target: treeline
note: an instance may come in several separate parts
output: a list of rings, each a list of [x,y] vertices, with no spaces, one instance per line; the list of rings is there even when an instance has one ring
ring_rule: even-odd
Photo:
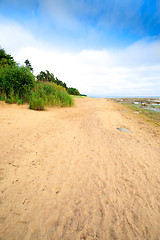
[[[46,105],[50,105],[55,106],[53,105],[64,106],[72,106],[74,102],[72,97],[68,94],[76,95],[80,95],[79,91],[74,88],[68,88],[66,84],[56,78],[55,78],[53,74],[46,70],[45,72],[41,71],[36,77],[33,74],[33,69],[28,59],[24,61],[25,66],[20,66],[14,59],[11,55],[6,53],[4,49],[0,47],[0,100],[4,100],[8,103],[16,103],[21,104],[26,102],[29,103],[29,108],[37,110],[43,110]]]
[[[68,93],[72,95],[80,95],[80,92],[75,88],[71,87],[67,87],[66,83],[64,82],[63,82],[56,77],[54,77],[54,74],[49,72],[48,70],[44,71],[41,71],[36,77],[37,81],[40,82],[52,82],[65,88]]]

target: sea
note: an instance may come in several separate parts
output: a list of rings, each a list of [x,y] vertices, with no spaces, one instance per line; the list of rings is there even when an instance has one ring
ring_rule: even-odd
[[[114,95],[116,96],[112,95],[114,96],[89,96],[87,97],[96,98],[156,98],[154,99],[160,98],[160,96],[123,96],[125,95],[121,96],[118,96]]]

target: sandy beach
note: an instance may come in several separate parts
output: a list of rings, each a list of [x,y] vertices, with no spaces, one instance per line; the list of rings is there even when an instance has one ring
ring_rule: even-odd
[[[105,99],[77,98],[75,107],[69,108],[50,108],[41,112],[29,110],[27,105],[10,105],[0,101],[0,232],[0,240],[56,240],[63,239],[67,240],[92,239],[108,240],[149,239],[160,240],[160,130],[139,118],[138,114],[125,111],[120,104]],[[128,129],[132,133],[121,132],[116,128],[121,127]]]

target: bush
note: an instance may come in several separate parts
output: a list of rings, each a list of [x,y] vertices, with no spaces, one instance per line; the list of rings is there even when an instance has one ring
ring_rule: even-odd
[[[44,105],[59,106],[63,107],[66,106],[72,106],[74,103],[72,96],[69,95],[65,88],[52,82],[40,82],[36,83],[34,75],[30,71],[28,67],[21,67],[17,65],[8,66],[7,66],[0,69],[0,100],[4,100],[8,103],[16,103],[21,104],[25,102],[29,102],[29,108],[36,110],[44,110]]]
[[[22,99],[18,99],[17,103],[18,105],[23,104],[23,100]]]
[[[6,98],[5,101],[7,103],[12,104],[12,100],[8,98]]]
[[[14,66],[8,66],[8,67],[0,69],[0,95],[6,95],[6,97],[12,99],[13,97],[13,92],[14,94],[14,95],[19,96],[16,98],[24,99],[26,102],[30,94],[31,90],[34,86],[35,84],[35,80],[34,75],[30,72],[28,68],[24,67]]]
[[[15,96],[14,91],[15,90],[11,89],[9,96],[5,98],[6,97],[2,95],[1,98],[4,98],[5,102],[8,103],[13,104],[11,103],[15,103],[19,100],[19,96],[17,93]]]
[[[60,107],[68,106],[72,106],[74,103],[73,98],[70,96],[69,96],[67,92],[64,88],[53,83],[49,83],[39,82],[40,83],[36,83],[36,85],[33,91],[29,101],[29,105],[30,109],[39,110],[44,110],[44,105],[53,106],[62,106]]]
[[[38,111],[44,110],[44,100],[36,95],[32,94],[31,99],[30,97],[29,107],[30,109],[35,110],[40,110]]]
[[[0,96],[0,101],[4,101],[5,100],[5,96],[3,95]]]

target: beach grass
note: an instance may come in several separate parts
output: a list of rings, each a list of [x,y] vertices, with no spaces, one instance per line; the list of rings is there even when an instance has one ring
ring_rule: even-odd
[[[36,83],[36,85],[34,89],[32,91],[31,95],[29,99],[29,108],[35,110],[44,110],[45,108],[45,106],[56,106],[63,107],[72,106],[74,105],[74,101],[72,96],[70,96],[64,88],[53,83],[39,82],[40,83]]]

